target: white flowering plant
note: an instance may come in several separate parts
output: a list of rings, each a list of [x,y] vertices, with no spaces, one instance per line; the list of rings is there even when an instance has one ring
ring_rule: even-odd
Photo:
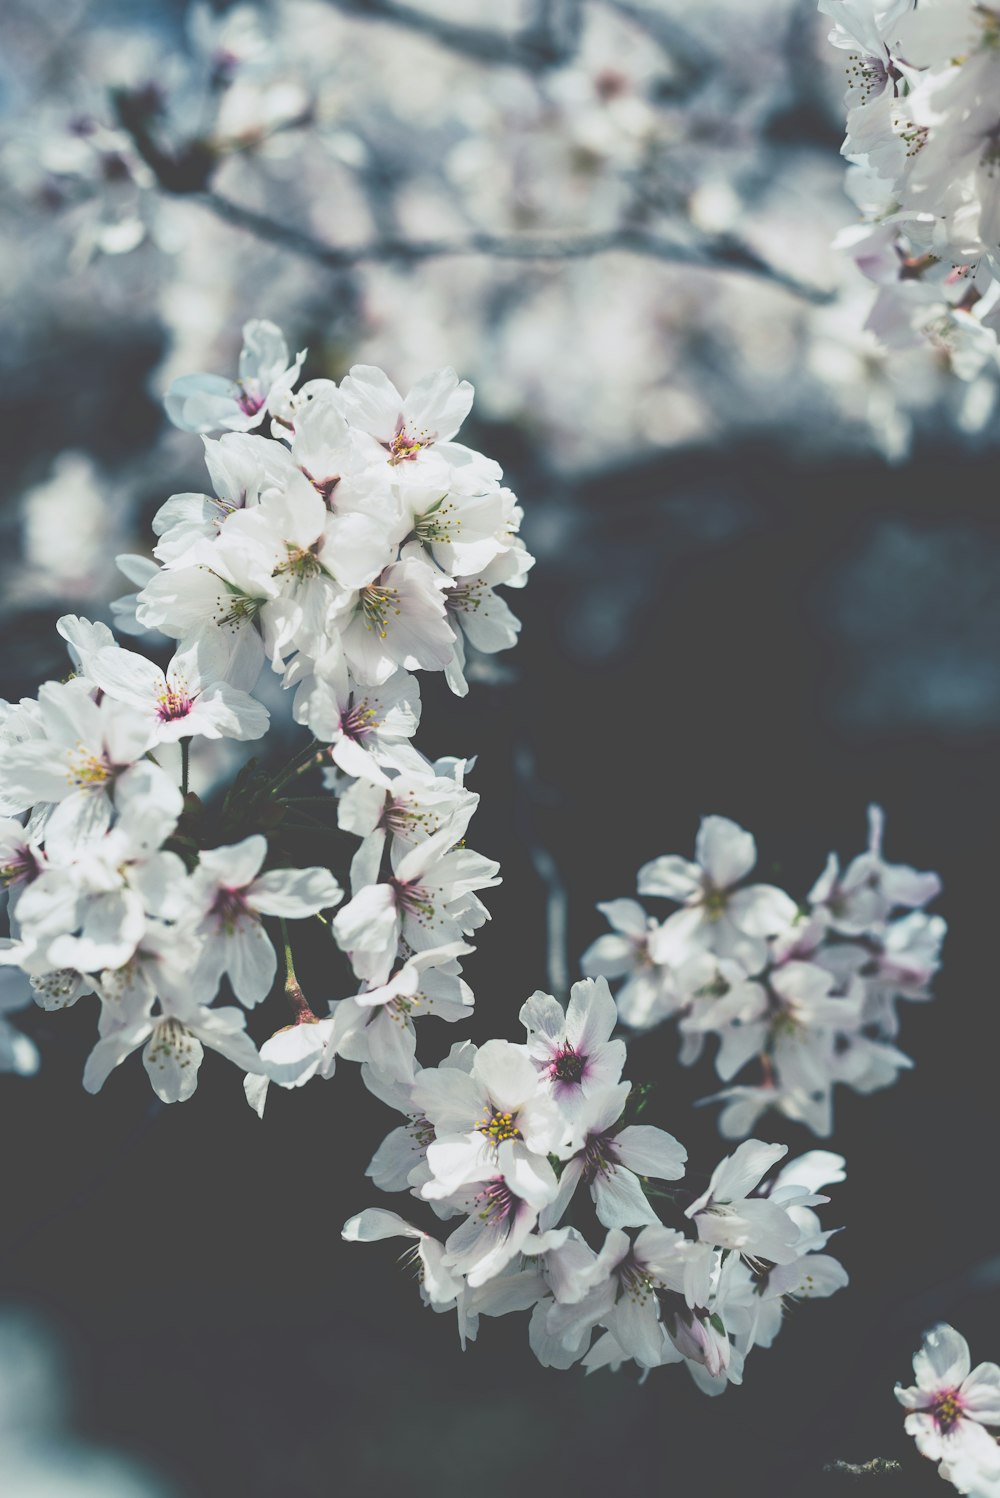
[[[419,985],[435,994],[425,1007],[455,1020],[472,1005],[457,959],[488,914],[476,892],[497,882],[497,864],[465,848],[464,837],[479,798],[466,788],[463,760],[428,761],[411,743],[420,719],[419,670],[438,670],[464,695],[467,649],[493,652],[514,645],[519,624],[497,588],[522,584],[533,561],[519,540],[520,510],[494,462],[453,440],[474,394],[451,370],[437,371],[403,398],[380,370],[358,365],[340,384],[316,379],[295,390],[304,355],[291,359],[274,324],[247,323],[237,380],[201,374],[174,382],[165,401],[174,424],[204,436],[212,493],[174,495],[157,511],[153,556],[120,559],[138,590],[112,606],[121,631],[165,635],[176,647],[165,665],[120,644],[108,626],[68,615],[58,621],[74,669],[68,679],[44,683],[35,698],[4,707],[0,746],[3,868],[12,931],[0,954],[12,987],[4,1009],[17,1007],[17,974],[42,1006],[53,1010],[96,995],[99,1033],[83,1079],[92,1092],[140,1046],[155,1091],[167,1103],[191,1096],[206,1045],[257,1078],[259,1108],[268,1080],[292,1086],[318,1070],[328,1076],[339,1049],[406,1072]],[[295,979],[288,921],[324,920],[365,988],[337,1014],[336,1033],[309,1012]],[[278,967],[275,938],[283,950],[295,1026],[258,1049],[246,1032],[244,1012],[268,999]],[[305,741],[281,768],[239,752],[270,733],[287,741],[297,726]],[[24,1071],[35,1061],[27,1042],[9,1045],[9,1064]],[[261,699],[269,694],[284,713],[279,727]],[[237,1005],[217,1006],[224,978]]]
[[[138,1049],[157,1097],[169,1104],[192,1096],[206,1047],[242,1069],[247,1103],[263,1117],[271,1085],[291,1089],[333,1075],[338,1058],[358,1062],[368,1090],[404,1117],[377,1149],[367,1173],[380,1190],[407,1191],[450,1227],[443,1241],[394,1212],[370,1207],[346,1223],[346,1239],[411,1238],[427,1303],[456,1310],[462,1344],[475,1337],[480,1315],[530,1309],[529,1345],[547,1367],[684,1364],[708,1394],[740,1381],[748,1351],[774,1342],[788,1298],[828,1296],[848,1282],[813,1209],[827,1201],[818,1188],[844,1178],[842,1157],[816,1150],[770,1174],[788,1148],[749,1139],[696,1185],[686,1183],[686,1150],[669,1132],[640,1120],[649,1092],[622,1079],[627,1046],[614,1035],[619,1013],[603,976],[576,983],[567,1004],[538,991],[521,1008],[525,1041],[457,1042],[437,1067],[416,1061],[417,1019],[466,1020],[474,1003],[460,964],[488,913],[479,893],[498,883],[498,865],[465,846],[478,796],[466,787],[469,761],[425,758],[411,742],[420,720],[419,670],[437,671],[462,696],[473,657],[512,647],[520,627],[499,589],[523,584],[533,560],[518,536],[521,511],[495,463],[455,440],[474,393],[451,369],[436,371],[402,396],[380,369],[357,365],[341,381],[307,380],[274,324],[248,322],[236,379],[201,374],[175,380],[165,402],[175,426],[202,435],[213,492],[174,494],[155,514],[153,555],[119,559],[137,589],[112,606],[119,632],[165,639],[148,654],[121,644],[108,626],[68,614],[57,621],[73,672],[4,710],[0,730],[4,863],[10,930],[0,949],[7,1011],[32,998],[47,1011],[95,1000],[98,1034],[82,1078],[93,1093]],[[357,990],[315,1011],[296,976],[294,923],[316,922],[346,958]],[[245,1017],[280,991],[284,1020],[258,1048]],[[272,737],[289,744],[297,727],[305,739],[282,765],[242,748]],[[38,1063],[30,1042],[12,1030],[5,1064],[25,1072]]]
[[[845,57],[847,130],[842,152],[851,164],[847,187],[861,214],[861,221],[842,233],[839,243],[877,290],[867,325],[890,350],[913,348],[926,341],[945,354],[959,377],[971,381],[996,366],[1000,314],[1000,146],[996,102],[1000,86],[1000,7],[978,0],[860,0],[819,0],[819,10],[835,22],[829,39]]]
[[[634,899],[616,899],[597,906],[613,929],[589,945],[581,960],[585,973],[621,981],[616,997],[621,1021],[637,1034],[675,1018],[682,1038],[680,1061],[689,1066],[699,1059],[709,1038],[716,1037],[715,1071],[727,1087],[703,1101],[723,1103],[719,1129],[728,1138],[743,1138],[772,1110],[824,1137],[833,1130],[833,1090],[839,1083],[864,1094],[891,1085],[911,1061],[894,1043],[899,1030],[898,1000],[928,1000],[946,929],[943,918],[924,909],[941,891],[938,875],[886,862],[882,850],[884,818],[880,807],[869,808],[869,844],[843,869],[834,853],[801,905],[774,885],[745,883],[758,860],[755,838],[728,818],[712,815],[701,820],[694,863],[674,854],[658,857],[639,869],[638,893],[679,906],[659,921]]]

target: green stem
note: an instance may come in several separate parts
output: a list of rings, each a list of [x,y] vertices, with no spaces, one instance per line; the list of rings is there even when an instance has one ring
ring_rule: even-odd
[[[281,916],[280,921],[286,970],[286,977],[284,991],[295,1016],[296,1023],[314,1022],[317,1018],[307,1001],[296,976],[290,938],[286,919]]]
[[[326,747],[314,738],[307,747],[292,757],[284,768],[272,782],[267,792],[274,797],[283,786],[308,769],[321,762]]]
[[[181,758],[182,762],[181,773],[181,787],[182,795],[186,797],[189,790],[189,776],[190,744],[191,742],[189,738],[183,738],[180,740],[181,748]]]

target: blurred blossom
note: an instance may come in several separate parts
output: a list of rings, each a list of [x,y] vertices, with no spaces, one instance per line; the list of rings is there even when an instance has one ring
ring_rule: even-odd
[[[0,1489],[6,1498],[170,1498],[178,1493],[131,1461],[110,1451],[82,1443],[69,1429],[69,1414],[72,1403],[72,1375],[59,1344],[42,1321],[25,1312],[0,1308]]]

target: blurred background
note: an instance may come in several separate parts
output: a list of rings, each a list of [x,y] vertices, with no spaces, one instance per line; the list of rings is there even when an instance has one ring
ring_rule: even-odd
[[[17,1018],[42,1055],[37,1076],[0,1075],[5,1190],[0,1230],[0,1490],[6,1498],[314,1498],[336,1492],[505,1495],[514,1487],[590,1495],[676,1483],[680,1491],[810,1494],[837,1490],[825,1462],[900,1460],[899,1492],[938,1492],[941,1482],[913,1450],[892,1395],[927,1324],[948,1318],[969,1336],[974,1360],[1000,1357],[1000,1254],[995,1179],[996,756],[1000,734],[1000,529],[995,500],[997,363],[956,371],[942,348],[885,355],[863,329],[871,291],[829,245],[857,213],[843,187],[841,65],[811,0],[552,0],[285,0],[210,8],[160,0],[5,0],[0,58],[0,264],[6,303],[0,358],[0,550],[4,695],[14,699],[67,669],[52,623],[67,609],[107,620],[118,552],[149,552],[149,517],[169,494],[205,486],[199,441],[166,426],[159,397],[175,374],[234,369],[244,320],[267,316],[307,355],[306,374],[339,378],[353,362],[380,362],[402,388],[428,368],[451,363],[478,388],[467,441],[501,461],[526,510],[525,537],[539,564],[515,605],[524,622],[519,650],[491,660],[463,703],[424,678],[423,752],[478,755],[473,847],[501,860],[504,878],[466,973],[478,998],[469,1036],[517,1035],[517,1008],[546,978],[545,894],[532,854],[551,854],[568,892],[572,960],[604,927],[594,902],[632,893],[637,867],[660,852],[689,852],[702,813],[731,815],[757,834],[762,875],[804,895],[831,848],[848,857],[863,846],[868,801],[887,808],[889,857],[941,872],[950,931],[934,1003],[905,1011],[901,1044],[917,1064],[894,1089],[868,1098],[838,1094],[834,1141],[850,1168],[828,1211],[852,1288],[793,1312],[775,1348],[750,1358],[745,1387],[708,1401],[676,1370],[650,1376],[546,1372],[529,1355],[523,1316],[488,1322],[463,1357],[451,1318],[426,1311],[391,1245],[344,1245],[341,1222],[377,1198],[362,1171],[393,1120],[344,1064],[330,1084],[270,1095],[263,1123],[245,1105],[237,1071],[209,1054],[196,1096],[182,1108],[157,1105],[139,1064],[124,1066],[96,1099],[79,1086],[94,1020],[86,1008]],[[648,1115],[709,1164],[724,1151],[712,1112],[690,1106],[714,1086],[708,1066],[682,1071],[669,1026],[633,1044],[629,1076],[656,1084]],[[322,947],[300,975],[320,1003],[349,990]],[[761,1131],[801,1152],[814,1141],[794,1124],[767,1118]],[[420,1037],[433,1061],[454,1035]]]

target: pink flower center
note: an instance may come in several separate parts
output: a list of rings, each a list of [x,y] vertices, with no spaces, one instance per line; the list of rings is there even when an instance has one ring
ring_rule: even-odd
[[[7,888],[34,880],[40,872],[38,861],[32,851],[26,845],[13,851],[8,863],[0,867],[0,887]]]
[[[265,397],[244,387],[237,399],[237,404],[243,413],[251,417],[256,415],[265,405]]]
[[[392,879],[390,883],[394,889],[398,908],[412,917],[422,924],[433,919],[435,912],[434,904],[430,892],[420,885]]]
[[[184,690],[170,689],[159,697],[157,708],[157,716],[161,722],[173,721],[186,717],[192,709],[194,703]]]
[[[219,928],[230,934],[237,929],[243,917],[249,913],[249,907],[245,898],[244,890],[235,888],[219,887],[209,913],[215,918]]]
[[[359,743],[378,728],[378,717],[376,709],[370,705],[367,696],[355,704],[353,692],[349,698],[347,708],[341,715],[340,725],[342,733],[347,737]]]
[[[962,1417],[963,1411],[963,1405],[958,1389],[949,1389],[938,1394],[930,1410],[942,1433],[947,1434],[958,1424]]]
[[[588,1135],[584,1148],[584,1180],[589,1186],[598,1175],[609,1175],[619,1163],[612,1136],[608,1133]]]
[[[587,1065],[587,1059],[568,1044],[559,1050],[548,1067],[549,1075],[554,1082],[566,1084],[578,1084],[582,1081]]]
[[[511,1191],[505,1179],[501,1176],[489,1181],[476,1197],[479,1217],[494,1228],[506,1230],[516,1206],[517,1199]]]

